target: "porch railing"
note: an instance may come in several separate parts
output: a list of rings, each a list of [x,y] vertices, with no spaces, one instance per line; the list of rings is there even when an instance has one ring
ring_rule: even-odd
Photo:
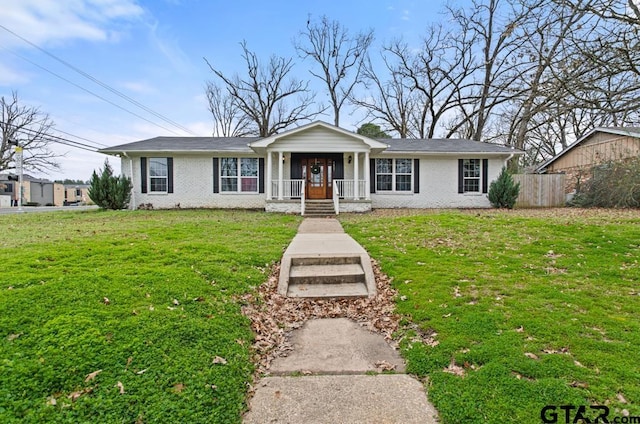
[[[300,179],[290,179],[286,180],[282,180],[282,186],[281,188],[278,180],[272,181],[272,187],[271,198],[272,200],[279,199],[289,200],[295,198],[304,198],[303,192],[304,186],[304,180]],[[282,189],[282,193],[280,190]]]
[[[339,197],[346,200],[352,200],[356,199],[355,194],[355,185],[358,184],[358,195],[357,199],[365,199],[368,197],[367,192],[368,188],[367,188],[365,180],[334,180],[334,190],[337,189],[339,193]]]

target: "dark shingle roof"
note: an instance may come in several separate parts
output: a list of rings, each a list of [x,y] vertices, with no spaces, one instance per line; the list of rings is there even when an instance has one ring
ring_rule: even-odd
[[[511,153],[523,153],[514,149],[496,144],[487,143],[469,140],[453,139],[379,139],[378,141],[385,143],[390,146],[385,152],[394,153],[396,152],[401,153],[409,152],[416,153]]]
[[[205,152],[226,151],[248,153],[254,153],[248,144],[259,139],[259,137],[156,137],[151,139],[143,140],[107,148],[101,149],[100,152],[107,153],[138,152],[196,152],[200,151]]]
[[[150,139],[144,140],[102,149],[99,152],[114,154],[125,152],[141,153],[146,152],[223,152],[254,153],[249,144],[262,138],[258,137],[157,137]],[[378,139],[377,141],[388,145],[387,153],[412,153],[435,154],[470,153],[519,154],[523,152],[504,146],[468,140],[444,139]]]

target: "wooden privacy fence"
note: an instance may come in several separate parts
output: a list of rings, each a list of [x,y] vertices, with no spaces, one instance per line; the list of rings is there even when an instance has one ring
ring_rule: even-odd
[[[515,174],[512,176],[515,183],[520,182],[520,191],[515,207],[527,208],[538,207],[560,207],[565,206],[566,195],[565,194],[565,174]]]

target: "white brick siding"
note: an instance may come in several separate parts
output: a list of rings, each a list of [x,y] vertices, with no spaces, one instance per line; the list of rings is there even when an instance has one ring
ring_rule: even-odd
[[[213,156],[191,155],[183,155],[173,154],[173,171],[174,193],[141,193],[141,177],[140,157],[133,157],[133,190],[132,203],[130,207],[135,209],[144,204],[151,204],[154,209],[173,208],[177,207],[186,208],[219,208],[264,209],[267,195],[258,193],[213,193]],[[126,176],[130,176],[130,166],[128,158],[122,158],[122,169]],[[147,157],[162,157],[169,156],[169,154],[154,154]]]
[[[458,159],[464,158],[455,156],[420,158],[420,193],[371,193],[372,208],[486,208],[491,206],[486,194],[469,193],[463,194],[458,193]],[[497,178],[504,163],[504,158],[491,158],[488,163],[488,184]],[[467,158],[483,158],[479,156],[470,156]]]
[[[144,204],[151,204],[156,209],[181,207],[182,208],[231,208],[264,209],[276,212],[299,213],[300,207],[299,202],[266,202],[266,193],[247,194],[241,193],[213,193],[213,154],[178,154],[161,153],[145,155],[145,157],[173,157],[173,170],[174,192],[165,194],[141,193],[140,156],[134,156],[132,168],[128,157],[122,157],[122,173],[132,178],[134,190],[130,207],[135,209]],[[458,160],[463,156],[424,156],[420,160],[420,193],[371,193],[371,208],[486,208],[491,206],[486,194],[458,194]],[[489,158],[488,169],[488,184],[497,178],[506,158]],[[349,204],[345,202],[342,211],[362,212],[369,209],[369,202]],[[353,176],[353,163],[349,165],[345,159],[344,168],[346,179]],[[289,179],[290,155],[286,155],[286,162],[283,167],[285,171],[285,179]],[[277,180],[278,165],[274,159],[272,177]],[[468,158],[484,158],[479,154]],[[361,160],[360,168],[362,173],[364,166]],[[268,183],[265,177],[265,188]]]

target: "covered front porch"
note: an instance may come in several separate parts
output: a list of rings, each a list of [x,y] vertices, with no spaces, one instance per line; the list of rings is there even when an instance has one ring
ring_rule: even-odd
[[[311,202],[333,203],[336,214],[347,211],[369,211],[371,207],[370,189],[371,183],[370,155],[380,153],[389,146],[375,140],[323,122],[316,122],[281,134],[277,134],[250,144],[251,149],[265,157],[265,173],[266,211],[273,211],[305,214],[305,207]]]
[[[323,153],[319,152],[306,153],[275,151],[268,151],[266,159],[266,211],[272,211],[305,214],[309,205],[323,201],[332,202],[334,213],[347,212],[365,212],[371,210],[370,189],[370,161],[368,152]]]

